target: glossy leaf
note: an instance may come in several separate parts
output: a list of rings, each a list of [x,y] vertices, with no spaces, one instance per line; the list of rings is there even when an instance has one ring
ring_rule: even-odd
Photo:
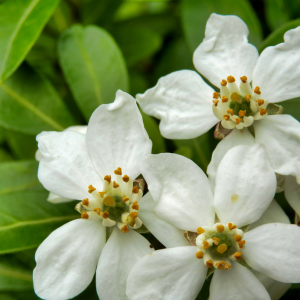
[[[181,18],[185,36],[190,49],[193,52],[197,48],[204,38],[206,22],[211,14],[215,13],[223,15],[236,15],[242,19],[247,25],[250,32],[248,41],[256,46],[258,46],[262,38],[262,34],[259,21],[253,9],[248,0],[213,0],[215,1],[207,0],[182,0]]]
[[[54,230],[58,227],[69,221],[79,217],[79,215],[74,209],[75,204],[73,202],[69,204],[60,204],[54,205],[46,201],[48,195],[47,191],[43,189],[37,178],[37,173],[38,163],[35,161],[20,161],[18,162],[9,162],[0,164],[0,254],[15,252],[36,247]]]
[[[46,130],[52,130],[59,131],[64,129],[74,123],[73,119],[66,107],[59,97],[56,92],[48,81],[27,65],[22,65],[15,74],[4,83],[0,85],[0,104],[1,108],[0,113],[0,125],[9,129],[29,134],[36,134]]]
[[[100,105],[104,103],[109,103],[114,101],[116,92],[119,89],[126,91],[128,90],[128,76],[125,64],[121,53],[118,47],[110,35],[106,31],[95,26],[90,26],[84,27],[77,25],[72,27],[61,35],[59,43],[59,54],[60,64],[63,70],[65,76],[79,107],[88,122],[93,111]]]
[[[4,82],[16,69],[21,63],[41,32],[43,28],[58,4],[59,0],[9,0],[0,6],[0,82]]]

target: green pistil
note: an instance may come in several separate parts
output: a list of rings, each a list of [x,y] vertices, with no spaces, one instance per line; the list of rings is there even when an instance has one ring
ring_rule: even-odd
[[[232,245],[232,241],[228,238],[226,234],[220,233],[216,233],[212,236],[220,239],[219,244],[217,245],[214,244],[209,248],[211,252],[212,252],[218,255],[226,255],[230,249]],[[220,254],[217,250],[218,246],[224,244],[227,246],[227,250],[222,254]]]
[[[241,97],[241,101],[239,102],[231,100],[230,105],[229,104],[230,109],[233,109],[234,113],[234,115],[239,115],[239,111],[242,110],[242,111],[246,111],[246,116],[251,116],[252,114],[252,112],[250,108],[250,102],[247,101],[244,97],[240,96]]]
[[[123,213],[127,212],[127,206],[123,201],[122,197],[118,196],[112,196],[115,202],[115,205],[113,206],[108,206],[104,205],[103,208],[103,210],[108,212],[109,214],[109,219],[119,222],[121,222],[121,217]]]

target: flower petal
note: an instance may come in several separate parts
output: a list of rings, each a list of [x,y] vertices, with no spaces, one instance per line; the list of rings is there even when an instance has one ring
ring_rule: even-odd
[[[37,295],[43,299],[48,299],[63,300],[73,298],[84,290],[90,283],[93,279],[101,251],[105,243],[105,228],[98,222],[79,219],[67,223],[50,234],[37,250],[35,257],[37,265],[33,272],[34,289]]]
[[[154,201],[149,191],[139,202],[140,209],[139,210],[139,216],[143,223],[146,227],[164,246],[168,248],[173,247],[186,246],[190,245],[186,238],[184,236],[184,231],[178,228],[166,221],[161,218],[155,213],[154,208],[156,203]]]
[[[118,90],[116,97],[115,102],[110,104],[101,105],[92,115],[89,122],[86,138],[88,149],[96,169],[103,177],[111,174],[120,166],[123,170],[123,174],[126,174],[134,179],[140,174],[139,164],[140,160],[151,154],[152,143],[144,127],[142,118],[137,106],[135,99],[125,92]]]
[[[270,300],[270,296],[264,287],[258,279],[246,268],[238,263],[233,262],[233,267],[229,270],[215,270],[210,286],[210,300],[229,300],[233,299],[262,300]]]
[[[300,215],[300,185],[296,182],[295,177],[291,176],[286,176],[284,190],[286,199],[288,202],[298,215]]]
[[[102,300],[120,300],[127,299],[126,294],[126,282],[130,271],[135,264],[144,256],[154,251],[150,246],[150,244],[143,236],[132,230],[126,233],[121,232],[115,225],[112,233],[107,242],[101,254],[98,265],[96,275],[96,284],[98,296]]]
[[[48,197],[47,199],[48,201],[56,204],[57,203],[64,203],[74,201],[74,199],[72,199],[61,197],[51,192],[50,192]]]
[[[247,26],[239,17],[233,16],[226,16],[218,15],[213,13],[207,21],[204,40],[196,50],[195,49],[193,60],[195,66],[198,71],[212,83],[219,88],[222,79],[226,79],[230,75],[238,79],[242,76],[247,76],[249,82],[251,81],[252,73],[258,58],[258,51],[254,46],[248,43],[247,37],[249,33]]]
[[[285,293],[290,287],[292,285],[289,283],[285,283],[274,280],[271,278],[263,274],[252,269],[251,271],[259,280],[264,286],[269,294],[271,298],[271,300],[279,300]]]
[[[290,221],[288,217],[284,211],[276,201],[277,200],[273,200],[270,205],[267,209],[258,220],[250,225],[249,230],[251,230],[259,226],[270,223],[277,223],[275,222],[281,223],[290,224]]]
[[[197,251],[197,248],[193,246],[186,246],[167,249],[157,251],[150,255],[146,256],[137,263],[132,270],[129,275],[127,283],[127,294],[131,300],[175,300],[195,299],[203,284],[207,273],[207,269],[202,260],[198,260],[195,255]]]
[[[300,83],[299,79],[300,75],[300,69],[297,67],[300,63],[300,57],[299,53],[300,49],[300,27],[296,27],[298,28],[287,31],[284,36],[284,42],[275,46],[267,47],[261,54],[253,73],[253,87],[258,86],[261,88],[261,96],[269,102],[273,102],[274,103],[298,97],[300,96]]]
[[[268,159],[275,172],[284,175],[292,175],[297,178],[298,183],[300,183],[300,123],[290,115],[270,115],[261,120],[254,123],[256,142],[264,144]]]
[[[254,269],[278,281],[289,283],[296,283],[300,282],[300,260],[299,256],[300,242],[300,228],[296,225],[277,223],[272,223],[260,226],[246,233],[244,237],[246,241],[246,246],[243,252],[243,256],[248,265]]]
[[[199,167],[192,161],[182,156],[168,153],[165,154],[151,155],[143,162],[142,167],[143,174],[148,186],[150,192],[156,204],[155,211],[160,217],[183,230],[195,231],[199,226],[206,225],[208,226],[213,224],[215,215],[213,207],[213,198],[207,177]]]
[[[85,135],[72,131],[66,131],[62,132],[43,132],[37,136],[38,146],[42,156],[39,164],[38,177],[45,188],[53,193],[65,198],[81,200],[89,196],[88,191],[88,186],[91,185],[101,188],[103,184],[103,181],[94,168],[92,161],[87,150],[85,139]]]
[[[212,158],[210,164],[208,165],[207,172],[212,189],[214,189],[215,181],[215,180],[217,169],[225,154],[232,148],[239,145],[249,145],[249,146],[254,144],[254,139],[253,137],[247,129],[244,129],[243,132],[242,132],[238,130],[234,130],[225,138],[219,142],[212,155]]]
[[[215,187],[215,195],[214,200],[215,210],[221,222],[226,223],[231,222],[240,227],[250,224],[258,220],[270,204],[273,199],[276,189],[276,177],[267,160],[265,152],[261,145],[256,144],[252,146],[238,146],[228,151],[222,160],[217,171]]]
[[[212,112],[212,97],[214,90],[204,82],[202,78],[196,72],[188,70],[181,70],[160,78],[156,86],[148,90],[143,94],[138,94],[136,97],[138,102],[145,113],[161,120],[160,125],[161,134],[166,138],[173,139],[188,139],[197,137],[205,133],[219,121]]]

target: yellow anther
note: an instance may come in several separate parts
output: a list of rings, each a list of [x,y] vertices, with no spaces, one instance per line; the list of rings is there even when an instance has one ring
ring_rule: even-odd
[[[244,121],[240,118],[235,118],[235,121],[237,125],[242,121]]]
[[[126,197],[124,194],[123,196],[123,200],[122,200],[124,203],[129,200],[129,197]]]
[[[214,92],[213,95],[214,100],[215,99],[219,99],[219,93],[218,92]]]
[[[213,103],[216,107],[218,105],[219,101],[220,100],[212,100]]]
[[[111,181],[111,175],[107,175],[104,177],[104,181],[105,179],[109,184]]]
[[[213,239],[213,242],[215,245],[219,245],[220,239],[216,237],[211,238]]]
[[[136,218],[138,217],[138,213],[136,212],[132,212],[131,211],[130,216],[135,219]]]
[[[205,231],[202,227],[198,227],[197,230],[197,232],[199,235],[205,232]]]
[[[217,252],[221,254],[222,254],[227,251],[227,247],[226,244],[222,244],[217,247]]]
[[[228,76],[227,79],[228,82],[231,83],[235,82],[235,78],[232,76]]]
[[[137,194],[139,192],[139,188],[136,186],[134,186],[132,190],[133,193]]]
[[[230,115],[226,114],[222,117],[227,121],[230,119]]]
[[[208,260],[207,262],[206,260],[206,267],[209,268],[213,267],[213,264],[212,260]]]
[[[114,174],[118,175],[122,175],[122,170],[119,166],[114,172]]]
[[[228,223],[228,226],[229,230],[233,230],[233,229],[237,228],[237,226],[232,224],[233,223]]]
[[[240,101],[240,97],[238,93],[237,92],[233,92],[235,93],[232,93],[230,98],[232,101],[236,101],[236,102]]]
[[[198,251],[196,254],[196,256],[198,259],[202,259],[203,257],[203,252],[202,251]]]
[[[256,86],[254,89],[254,93],[255,93],[259,95],[261,94],[260,87]]]
[[[246,110],[240,110],[238,114],[240,118],[241,117],[242,117],[246,115]]]
[[[129,176],[125,175],[122,177],[122,180],[127,183],[129,180]]]
[[[240,76],[240,80],[244,83],[248,82],[247,81],[247,77],[246,76],[242,76],[241,78]]]
[[[138,206],[137,201],[135,201],[134,203],[133,201],[132,208],[132,209],[139,210],[139,204]]]
[[[260,115],[262,116],[266,114],[267,112],[267,110],[265,109],[259,108]]]
[[[97,189],[95,188],[91,185],[89,185],[88,188],[88,192],[91,193]]]
[[[226,86],[227,85],[227,81],[224,79],[223,78],[220,84],[223,86]]]
[[[237,233],[234,237],[234,239],[237,243],[238,242],[242,240],[242,236],[241,235],[237,235]]]
[[[84,211],[81,215],[81,218],[84,219],[89,219],[89,214],[88,216],[87,212]]]
[[[259,99],[257,100],[256,101],[259,106],[260,106],[264,104],[264,100],[263,99]]]
[[[242,256],[242,253],[241,252],[237,252],[233,255],[237,260],[241,260]]]
[[[103,202],[105,206],[115,206],[115,202],[113,198],[111,196],[107,196],[107,197],[103,199]]]
[[[118,188],[119,186],[119,184],[114,181],[113,182],[113,188]]]
[[[104,190],[103,192],[99,192],[99,194],[101,197],[102,198],[103,198],[105,194]]]
[[[128,226],[126,225],[124,225],[120,230],[120,231],[125,233],[129,232]]]
[[[251,95],[246,95],[245,98],[247,102],[250,102],[251,98]]]
[[[82,204],[85,206],[89,206],[89,202],[88,198],[84,198],[86,199],[83,199]]]
[[[224,226],[222,225],[217,225],[216,229],[217,229],[218,232],[222,233],[224,230]]]
[[[222,96],[222,103],[224,103],[228,102],[228,98],[226,96]]]
[[[247,242],[244,240],[238,242],[240,250],[241,249],[242,249],[244,244]]]
[[[231,107],[231,109],[227,110],[227,113],[231,115],[235,114],[234,113],[234,111]]]
[[[215,264],[216,268],[220,270],[223,269],[223,263],[225,262],[222,261],[220,262],[219,262]]]
[[[109,216],[109,212],[105,211],[101,213],[101,214],[104,219],[107,219]]]
[[[227,270],[231,268],[232,266],[227,263],[224,263],[224,269]]]
[[[206,241],[203,242],[203,247],[202,247],[204,250],[209,248],[210,246],[210,244]]]
[[[101,212],[101,209],[99,208],[95,208],[93,211],[97,213],[99,216]]]

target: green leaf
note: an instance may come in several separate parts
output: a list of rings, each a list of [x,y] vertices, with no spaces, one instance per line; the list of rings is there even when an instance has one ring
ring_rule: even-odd
[[[54,130],[58,131],[63,130],[74,123],[72,116],[69,113],[66,107],[59,97],[56,92],[48,81],[27,65],[22,65],[15,74],[4,83],[0,85],[0,104],[1,108],[0,113],[0,125],[9,129],[29,134],[36,134],[46,130]]]
[[[184,146],[180,147],[174,152],[174,153],[184,156],[187,158],[192,159],[193,154],[193,150],[190,147]]]
[[[37,247],[50,233],[58,227],[69,221],[79,217],[79,215],[74,209],[75,203],[63,204],[52,204],[47,201],[48,192],[42,187],[37,178],[37,173],[38,163],[35,161],[21,161],[17,162],[9,162],[0,164],[0,254],[15,252]]]
[[[141,27],[134,27],[130,28],[126,27],[118,27],[112,32],[123,53],[128,66],[131,66],[138,62],[143,60],[151,56],[158,51],[162,43],[162,40],[160,35],[149,29]]]
[[[203,40],[205,32],[206,23],[210,15],[213,13],[224,15],[236,15],[242,19],[247,25],[249,29],[249,42],[257,46],[260,44],[262,37],[260,23],[251,5],[248,0],[197,0],[199,1],[191,0],[183,0],[182,4],[181,15],[184,33],[189,47],[192,52],[196,49]]]
[[[16,69],[21,63],[32,46],[40,34],[44,26],[50,17],[60,0],[9,0],[0,6],[0,82],[4,82]]]
[[[300,122],[300,109],[299,111],[300,98],[296,98],[289,100],[278,103],[275,104],[280,105],[284,108],[284,114],[288,114],[292,116]]]
[[[259,51],[262,52],[265,48],[269,46],[273,46],[283,42],[283,37],[286,31],[293,29],[299,26],[300,26],[300,18],[295,20],[294,20],[287,23],[283,25],[273,32],[264,40],[259,48]]]
[[[83,27],[79,25],[75,25],[61,35],[59,43],[59,54],[60,64],[63,70],[64,74],[81,111],[88,121],[93,111],[100,105],[104,103],[110,103],[114,101],[116,92],[119,89],[126,91],[128,90],[128,76],[126,67],[121,53],[118,47],[110,35],[104,30],[95,26],[91,26]]]
[[[0,148],[0,163],[8,161],[12,161],[13,159],[13,158],[6,150],[1,147]]]
[[[265,0],[265,3],[266,17],[269,27],[273,30],[274,30],[289,21],[289,15],[285,5],[284,0]]]

